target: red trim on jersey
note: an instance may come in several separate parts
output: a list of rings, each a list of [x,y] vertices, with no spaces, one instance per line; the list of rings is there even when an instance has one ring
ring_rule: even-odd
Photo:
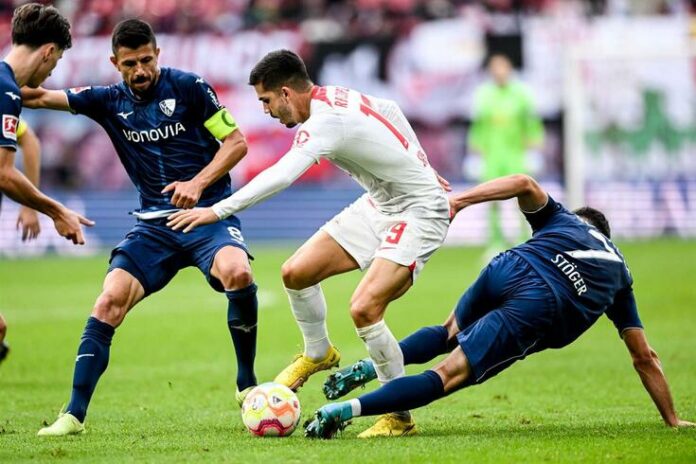
[[[416,267],[416,261],[414,261],[411,265],[407,266],[412,275]]]
[[[328,99],[327,92],[326,88],[315,85],[312,89],[311,96],[312,99],[317,100],[324,102],[333,108],[332,102]]]

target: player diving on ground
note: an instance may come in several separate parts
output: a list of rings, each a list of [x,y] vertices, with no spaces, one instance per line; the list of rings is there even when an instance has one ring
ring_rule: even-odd
[[[264,171],[230,197],[210,207],[178,212],[170,217],[169,225],[176,230],[190,231],[200,225],[214,223],[258,203],[289,186],[314,164],[325,158],[352,176],[367,192],[321,228],[283,264],[282,274],[292,311],[303,335],[306,349],[274,380],[296,390],[314,373],[337,366],[341,356],[329,340],[326,324],[326,304],[320,282],[331,276],[359,269],[366,271],[350,301],[350,312],[359,337],[364,341],[380,381],[385,383],[404,375],[403,359],[397,341],[383,319],[387,305],[409,289],[427,261],[442,244],[449,226],[449,204],[444,188],[449,187],[430,166],[413,130],[395,102],[361,94],[354,90],[336,86],[319,87],[312,83],[301,59],[293,52],[282,50],[267,54],[251,71],[249,84],[253,85],[266,113],[288,127],[301,124],[291,149],[274,165]],[[382,418],[361,437],[415,433],[414,424],[408,411]]]
[[[551,348],[561,348],[570,344],[605,314],[613,321],[629,352],[636,370],[666,424],[671,427],[694,426],[691,422],[680,420],[674,408],[669,388],[656,352],[649,345],[638,313],[632,287],[633,280],[620,252],[610,240],[609,223],[601,212],[585,207],[571,213],[553,199],[530,176],[512,175],[484,183],[451,198],[452,210],[456,212],[476,203],[516,198],[533,231],[533,238],[495,257],[460,299],[451,315],[443,325],[424,327],[400,342],[405,364],[422,364],[449,352],[447,359],[421,374],[399,378],[370,393],[348,401],[328,404],[316,411],[315,418],[306,425],[306,436],[318,438],[331,438],[354,417],[382,414],[421,407],[463,388],[482,383],[529,355]],[[324,388],[325,396],[335,400],[376,377],[373,361],[366,359],[329,376]]]

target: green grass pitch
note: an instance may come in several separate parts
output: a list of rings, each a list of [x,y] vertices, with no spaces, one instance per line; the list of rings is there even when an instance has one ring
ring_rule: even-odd
[[[462,391],[414,413],[420,432],[417,437],[363,441],[355,436],[372,423],[372,418],[358,418],[337,441],[309,441],[299,432],[286,439],[258,439],[244,429],[234,399],[234,356],[226,325],[226,299],[210,289],[196,269],[183,270],[167,288],[138,305],[115,335],[109,368],[98,386],[87,419],[87,434],[65,439],[40,439],[34,435],[43,424],[52,420],[69,395],[74,359],[84,322],[101,287],[106,261],[105,257],[83,259],[53,258],[0,262],[0,308],[10,323],[8,338],[13,350],[0,369],[0,463],[20,461],[105,462],[396,462],[696,462],[696,430],[677,431],[665,428],[631,365],[628,354],[610,322],[604,317],[571,347],[532,356],[482,386]],[[659,352],[679,410],[684,419],[696,420],[696,242],[665,240],[624,245],[623,249],[633,273],[640,311],[651,344]],[[411,292],[390,306],[386,320],[399,339],[422,326],[443,322],[458,297],[482,268],[481,250],[448,248],[438,251]],[[260,324],[257,369],[261,381],[271,380],[301,347],[301,336],[294,323],[281,284],[279,268],[292,249],[259,249],[253,266],[260,289]],[[324,285],[329,307],[329,327],[332,339],[342,352],[344,365],[367,354],[355,333],[347,310],[349,298],[361,274],[355,273],[330,279]],[[324,402],[320,387],[325,375],[316,375],[299,393],[305,419]],[[424,367],[411,365],[409,372],[420,372]]]

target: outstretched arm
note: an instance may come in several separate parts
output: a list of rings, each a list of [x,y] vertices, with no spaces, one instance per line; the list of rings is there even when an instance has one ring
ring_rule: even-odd
[[[667,380],[662,370],[661,364],[657,354],[649,345],[643,330],[638,328],[625,329],[623,339],[630,354],[636,371],[640,377],[642,382],[660,413],[666,425],[673,427],[694,427],[696,424],[679,419],[674,407],[672,398]]]
[[[32,185],[30,181],[19,171],[14,166],[14,151],[0,147],[0,190],[14,200],[41,212],[52,218],[56,229],[59,234],[76,244],[85,244],[81,225],[94,225],[92,221],[68,209],[60,203],[45,195]]]
[[[41,87],[35,88],[23,87],[21,90],[22,104],[24,107],[38,109],[50,109],[66,111],[70,111],[70,107],[67,95],[63,90],[48,90]]]
[[[182,230],[187,232],[200,225],[209,224],[225,218],[254,205],[287,188],[314,164],[314,159],[308,156],[291,151],[272,166],[262,172],[231,196],[217,203],[210,208],[199,208],[191,210],[183,210],[169,216],[168,226],[175,230]]]
[[[463,209],[472,205],[484,202],[517,198],[521,210],[528,212],[533,212],[538,210],[546,204],[548,199],[548,195],[534,179],[529,176],[522,174],[516,174],[492,180],[479,185],[456,195],[450,198],[450,204],[452,215],[453,216]]]

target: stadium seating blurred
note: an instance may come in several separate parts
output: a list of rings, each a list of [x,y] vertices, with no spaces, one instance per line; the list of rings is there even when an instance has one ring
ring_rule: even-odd
[[[290,144],[293,133],[264,115],[246,79],[253,64],[268,51],[285,47],[301,52],[316,83],[344,85],[398,101],[414,126],[433,166],[451,181],[462,184],[476,181],[476,156],[466,147],[473,91],[485,78],[482,65],[492,51],[510,55],[521,77],[531,88],[546,129],[545,143],[530,169],[563,198],[567,177],[569,97],[569,56],[573,50],[584,50],[579,68],[603,79],[627,74],[624,53],[634,61],[636,29],[662,31],[655,51],[645,57],[682,71],[693,63],[692,44],[696,21],[690,15],[696,8],[696,0],[424,0],[58,0],[53,3],[71,19],[75,42],[45,86],[52,88],[107,84],[120,79],[109,61],[111,28],[123,18],[139,17],[151,22],[162,47],[161,63],[193,71],[208,79],[237,119],[250,144],[250,154],[232,174],[235,185],[241,185],[276,160]],[[578,101],[585,119],[574,126],[589,162],[602,167],[599,186],[586,179],[584,198],[614,211],[620,236],[654,236],[668,233],[696,237],[696,164],[691,155],[695,147],[696,115],[682,104],[694,99],[694,75],[650,77],[637,69],[631,92],[624,100],[587,80]],[[23,114],[43,142],[42,188],[71,200],[102,221],[92,240],[98,246],[110,247],[132,222],[124,213],[138,206],[131,185],[102,129],[85,118],[28,109]],[[245,213],[250,227],[246,232],[249,239],[301,239],[359,192],[349,178],[325,162],[303,176],[299,187],[282,195],[269,206]],[[7,203],[0,219],[0,254],[38,253],[53,248],[52,242],[22,248],[17,242],[12,205]],[[483,216],[475,213],[466,224],[456,224],[450,236],[453,242],[473,243],[483,241]],[[24,2],[7,0],[0,3],[0,47],[9,46],[9,24],[14,7]],[[598,59],[585,53],[597,44],[615,49],[612,66],[596,65]],[[300,198],[315,198],[327,189],[332,193],[293,214],[286,209]],[[279,211],[287,211],[283,223],[270,225],[266,219]],[[585,167],[586,173],[597,174],[600,170]],[[645,202],[637,206],[632,199],[638,196]],[[310,222],[301,213],[312,214]]]

